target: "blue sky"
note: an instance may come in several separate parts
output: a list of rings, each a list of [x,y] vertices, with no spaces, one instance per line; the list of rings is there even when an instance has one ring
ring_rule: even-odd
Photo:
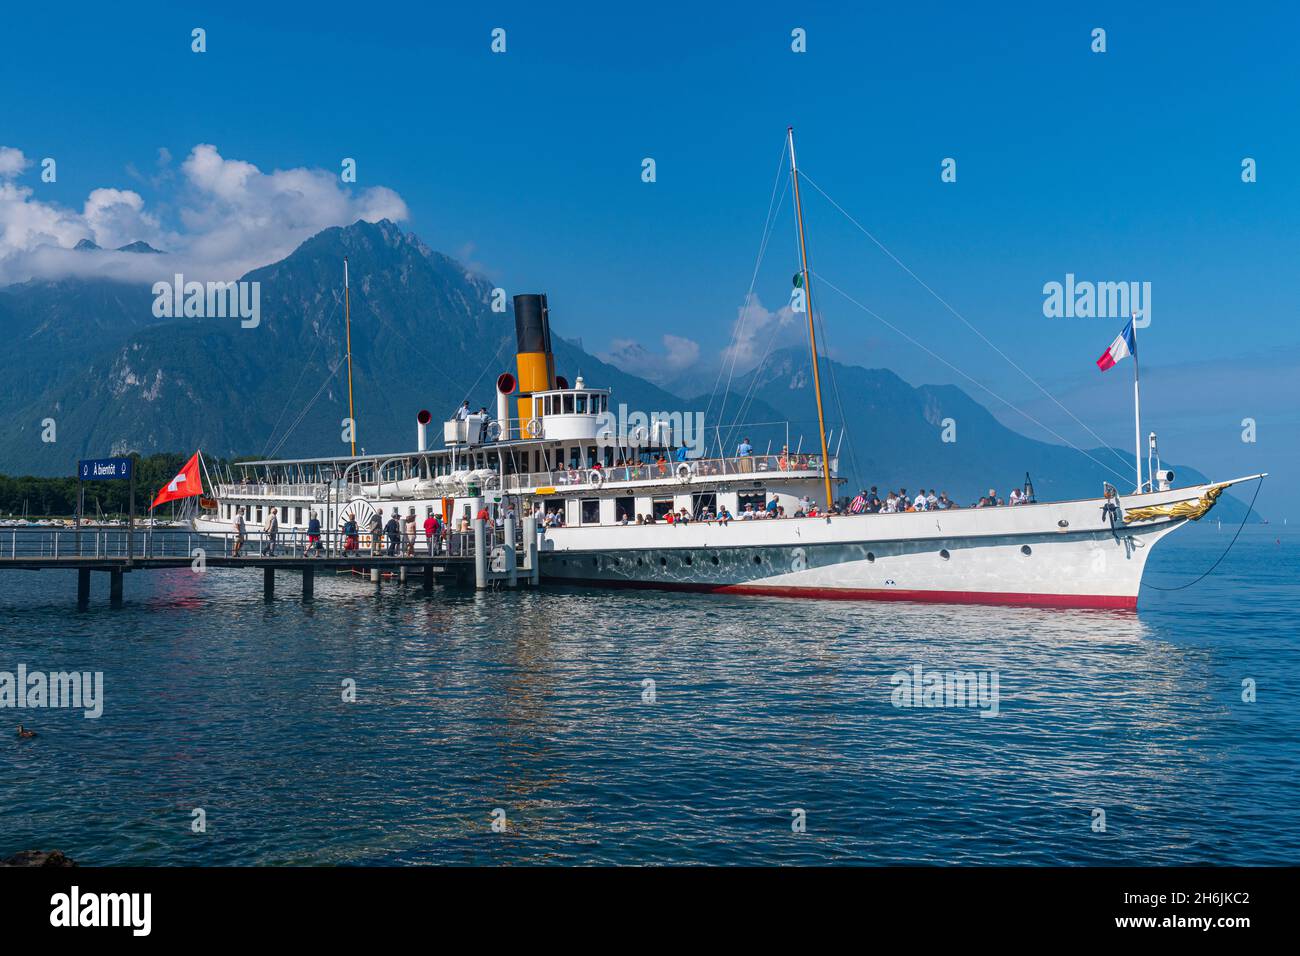
[[[1166,456],[1223,476],[1269,469],[1278,477],[1261,501],[1273,517],[1298,489],[1300,336],[1291,279],[1300,249],[1294,37],[1300,18],[1287,4],[1189,4],[915,5],[639,5],[617,12],[600,5],[368,5],[326,3],[294,8],[192,3],[61,6],[56,25],[37,5],[11,7],[0,42],[0,146],[21,150],[30,165],[17,180],[35,200],[79,211],[93,189],[132,190],[165,235],[201,231],[211,222],[181,220],[180,165],[199,143],[264,171],[314,169],[336,176],[343,156],[358,160],[358,184],[340,188],[339,216],[385,205],[390,192],[408,227],[434,247],[468,260],[510,291],[547,290],[558,332],[602,353],[633,340],[669,368],[662,335],[691,340],[707,365],[727,346],[750,279],[786,125],[795,125],[801,167],[923,280],[1110,443],[1131,445],[1130,369],[1098,373],[1093,362],[1123,324],[1113,319],[1044,317],[1042,285],[1072,272],[1080,279],[1152,283],[1151,326],[1141,332],[1147,424],[1160,431]],[[813,269],[999,394],[1081,446],[1092,439],[809,188],[805,197]],[[892,368],[911,382],[956,382],[1027,434],[1043,433],[928,355],[824,288],[819,296],[833,352],[845,361]],[[770,310],[785,303],[796,262],[787,202],[755,290]],[[58,182],[39,183],[39,160],[58,158]],[[191,28],[207,29],[207,53],[190,52]],[[1242,158],[1257,160],[1258,182],[1241,182]],[[507,53],[489,51],[494,27],[506,29]],[[957,182],[941,183],[940,161],[957,160]],[[1245,417],[1258,421],[1258,442],[1240,441]],[[807,30],[807,53],[791,52],[793,28]],[[656,160],[657,182],[641,182],[642,158]],[[1106,53],[1090,51],[1095,27],[1106,29]],[[792,335],[774,320],[751,337]]]

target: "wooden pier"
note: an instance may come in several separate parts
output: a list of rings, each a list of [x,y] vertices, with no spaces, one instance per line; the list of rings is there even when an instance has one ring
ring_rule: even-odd
[[[198,572],[227,568],[262,569],[264,599],[275,598],[277,570],[301,576],[301,600],[313,600],[316,573],[367,572],[372,582],[379,583],[385,573],[395,575],[402,585],[416,577],[426,591],[435,585],[478,588],[536,586],[540,581],[535,521],[525,520],[522,535],[516,536],[510,522],[505,529],[486,528],[480,521],[472,532],[458,533],[438,542],[432,552],[422,536],[414,542],[401,541],[400,553],[390,554],[369,546],[344,553],[342,535],[328,534],[313,548],[304,534],[294,531],[279,536],[274,554],[264,553],[264,542],[254,537],[244,542],[241,555],[234,555],[234,538],[172,528],[158,529],[82,528],[20,527],[0,529],[0,570],[44,571],[63,570],[77,571],[77,608],[84,609],[89,605],[92,572],[108,575],[110,606],[122,604],[124,575],[132,572],[188,569]]]

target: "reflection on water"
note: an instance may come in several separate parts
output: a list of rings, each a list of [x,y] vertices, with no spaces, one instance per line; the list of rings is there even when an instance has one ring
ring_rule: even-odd
[[[807,601],[614,591],[556,590],[481,595],[370,585],[352,577],[316,581],[316,602],[304,608],[287,574],[274,604],[263,603],[256,571],[129,575],[126,608],[113,612],[98,592],[84,615],[72,612],[74,579],[54,572],[0,574],[1,668],[104,670],[105,714],[96,722],[71,711],[24,712],[42,736],[32,742],[0,737],[0,853],[57,846],[85,863],[524,863],[1293,862],[1297,854],[1295,715],[1282,699],[1296,670],[1296,537],[1274,545],[1275,532],[1245,536],[1218,573],[1193,592],[1143,594],[1142,613]],[[999,673],[1000,716],[986,720],[974,709],[894,708],[890,675],[914,666]],[[1179,584],[1206,569],[1225,542],[1204,531],[1162,545],[1151,563],[1155,583]],[[1240,702],[1244,677],[1258,680],[1258,703]],[[194,807],[207,811],[207,834],[189,831]],[[807,833],[790,832],[793,808],[807,810]],[[1092,832],[1092,808],[1106,809],[1107,832]],[[507,833],[490,831],[496,807],[508,815]],[[345,679],[356,680],[357,703],[341,699]],[[655,681],[655,703],[641,701],[646,678]]]

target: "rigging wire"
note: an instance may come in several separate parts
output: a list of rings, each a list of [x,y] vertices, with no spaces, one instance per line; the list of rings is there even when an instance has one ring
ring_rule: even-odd
[[[879,240],[803,172],[803,178],[870,240],[945,308],[949,312],[958,319],[1040,391],[1086,431],[1099,443],[1099,447],[1108,451],[1128,467],[1128,462],[1111,446],[1003,351],[926,283]]]
[[[318,333],[316,343],[306,362],[302,366],[297,380],[285,399],[278,417],[265,442],[262,454],[263,459],[268,457],[268,451],[281,422],[289,408],[289,403],[299,387],[319,348],[324,336]],[[330,325],[338,311],[339,301],[336,297],[334,301],[334,307],[321,329],[322,332]]]
[[[779,200],[776,189],[782,182],[788,143],[784,138],[759,247],[748,290],[744,299],[740,317],[733,332],[729,348],[730,362],[727,378],[727,385],[722,394],[722,403],[718,419],[720,427],[725,413],[726,397],[729,393],[736,367],[739,346],[750,309],[754,302],[753,291],[775,224],[773,214],[783,202],[785,193],[789,186],[789,180],[787,176]],[[720,367],[705,413],[706,424],[724,369],[729,365],[725,358]],[[722,445],[721,430],[719,426],[718,441]],[[724,451],[720,446],[719,454],[723,455]]]
[[[819,281],[880,322],[892,331],[910,342],[953,371],[960,375],[972,384],[1020,414],[1036,425],[1055,437],[1064,444],[1090,459],[1096,464],[1124,480],[1125,475],[1106,463],[1099,460],[1088,452],[1078,447],[1055,431],[965,372],[839,288],[819,273],[814,273]]]
[[[264,453],[265,457],[270,458],[274,457],[296,428],[304,419],[336,374],[342,365],[341,358],[332,367],[316,393],[290,425],[280,440],[268,454]]]
[[[1255,501],[1261,488],[1264,476],[1260,476],[1257,482],[1256,488],[1249,507],[1236,532],[1224,551],[1209,569],[1192,581],[1177,587],[1168,588],[1156,586],[1142,582],[1141,586],[1152,590],[1170,592],[1182,590],[1195,585],[1208,576],[1214,571],[1231,550],[1239,536],[1254,507]]]

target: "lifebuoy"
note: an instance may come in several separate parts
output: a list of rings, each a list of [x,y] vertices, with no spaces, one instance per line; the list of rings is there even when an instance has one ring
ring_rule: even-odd
[[[540,437],[542,433],[542,422],[540,418],[531,418],[527,424],[526,431],[529,436],[535,438]]]
[[[490,421],[486,429],[488,440],[495,441],[500,437],[502,430],[501,425],[499,421],[494,420]]]
[[[691,480],[692,474],[692,467],[688,464],[682,461],[676,468],[676,474],[680,482],[687,483]]]
[[[591,469],[588,476],[590,484],[598,486],[602,484],[604,479],[603,471],[599,469]]]

